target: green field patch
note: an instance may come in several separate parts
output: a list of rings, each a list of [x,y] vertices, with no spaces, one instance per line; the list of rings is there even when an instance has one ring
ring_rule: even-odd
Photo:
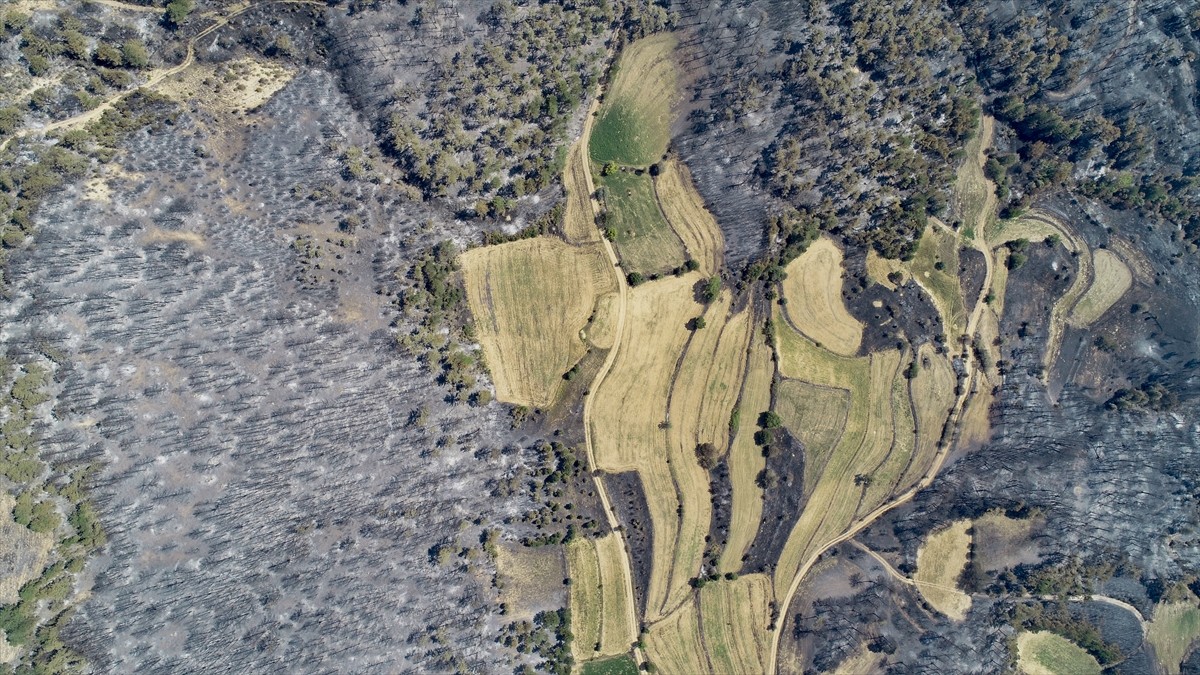
[[[619,171],[597,179],[603,188],[603,202],[607,216],[605,227],[617,247],[625,272],[646,275],[664,273],[684,263],[686,254],[681,240],[663,217],[656,201],[652,178],[646,173],[639,175],[632,171]],[[595,175],[601,173],[597,168]]]
[[[621,655],[614,657],[596,660],[583,663],[581,669],[582,675],[637,675],[638,671],[637,665],[629,655]]]
[[[1101,667],[1094,657],[1077,644],[1057,634],[1045,631],[1035,633],[1025,632],[1018,637],[1019,670],[1030,675],[1098,675],[1101,671]]]
[[[1181,663],[1188,652],[1193,642],[1200,638],[1200,611],[1193,596],[1186,601],[1174,602],[1160,602],[1154,610],[1153,621],[1148,625],[1147,640],[1154,648],[1154,653],[1165,672],[1173,674],[1180,672]]]
[[[612,75],[612,81],[589,139],[589,155],[598,163],[614,162],[622,165],[645,167],[659,160],[665,152],[668,145],[673,102],[677,95],[677,71],[672,55],[678,40],[671,34],[662,34],[635,41],[623,50]]]

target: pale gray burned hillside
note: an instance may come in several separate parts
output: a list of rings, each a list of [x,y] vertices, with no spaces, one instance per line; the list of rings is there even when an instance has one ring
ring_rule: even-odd
[[[1200,289],[1200,10],[1184,0],[1068,0],[1061,2],[818,0],[496,0],[141,2],[21,0],[0,6],[0,673],[401,672],[699,673],[1200,672]]]

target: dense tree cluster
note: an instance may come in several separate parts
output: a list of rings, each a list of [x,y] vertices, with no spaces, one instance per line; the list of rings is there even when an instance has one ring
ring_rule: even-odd
[[[793,209],[783,221],[791,227],[775,227],[789,258],[802,250],[818,229],[841,231],[854,243],[869,245],[890,258],[912,254],[928,216],[941,213],[963,143],[976,129],[980,113],[975,91],[958,54],[962,38],[938,2],[913,0],[901,4],[874,1],[841,3],[825,8],[810,2],[810,25],[785,38],[777,48],[788,56],[766,82],[748,82],[733,93],[728,109],[739,111],[767,99],[756,90],[778,89],[773,114],[788,114],[791,121],[764,153],[759,172],[767,186]]]
[[[528,666],[518,669],[519,673],[547,672],[556,675],[570,675],[574,662],[571,650],[573,636],[570,630],[571,614],[569,609],[564,608],[557,610],[539,612],[532,621],[522,621],[514,622],[505,627],[504,632],[500,640],[504,645],[515,649],[520,653],[533,653],[544,659],[538,665],[536,670]]]
[[[559,3],[545,2],[520,5],[500,0],[483,15],[487,38],[467,45],[437,64],[421,86],[406,85],[393,92],[385,143],[408,181],[428,196],[469,195],[482,203],[479,214],[504,215],[512,200],[537,191],[556,181],[565,160],[565,125],[600,76],[606,36],[617,29],[623,39],[634,39],[669,27],[669,14],[660,6],[637,0],[587,0],[568,9]]]

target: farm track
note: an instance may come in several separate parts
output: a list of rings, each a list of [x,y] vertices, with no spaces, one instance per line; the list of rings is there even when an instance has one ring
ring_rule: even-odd
[[[901,573],[892,566],[882,555],[855,539],[851,539],[849,543],[870,556],[879,563],[888,574],[890,576],[901,583],[915,587],[927,587],[950,591],[959,592],[958,588],[930,582],[915,580]]]
[[[625,279],[619,272],[619,262],[611,241],[602,236],[601,240],[609,261],[613,267],[618,289],[617,315],[614,330],[614,343],[591,384],[584,402],[582,421],[589,464],[592,468],[597,467],[591,431],[591,408],[595,393],[610,371],[620,350],[626,318],[628,287]],[[609,526],[620,542],[622,571],[625,581],[626,602],[629,625],[636,631],[638,627],[636,599],[633,586],[632,557],[630,548],[601,477],[594,473],[593,480],[604,509]],[[598,205],[594,199],[595,189],[589,165],[588,143],[595,114],[599,107],[599,90],[586,114],[581,136],[581,147],[579,155],[582,159],[584,181],[588,192],[587,198],[591,206],[593,218],[598,215]],[[635,645],[633,649],[636,662],[641,663],[645,660],[640,648]]]
[[[785,614],[804,578],[821,554],[834,546],[850,540],[886,513],[908,502],[919,492],[931,484],[939,472],[954,444],[955,432],[961,425],[963,416],[975,387],[966,385],[951,409],[938,444],[938,448],[930,467],[917,484],[891,501],[880,506],[860,519],[840,535],[819,546],[793,577],[791,584],[777,605]],[[976,333],[979,319],[986,304],[983,300],[991,285],[994,269],[991,250],[985,242],[986,277],[966,324],[964,334],[973,337]],[[772,632],[771,650],[767,664],[769,673],[777,673],[779,645],[782,632],[777,629]],[[970,382],[978,375],[975,359],[964,359],[965,380]],[[982,238],[985,234],[979,231],[976,235]]]
[[[245,2],[235,6],[226,13],[216,17],[214,23],[198,33],[188,41],[185,58],[178,65],[149,71],[146,82],[113,95],[94,108],[69,118],[38,127],[27,127],[8,137],[0,146],[0,152],[4,151],[13,140],[36,135],[44,135],[60,130],[71,129],[95,121],[121,101],[134,93],[143,89],[151,88],[168,78],[183,72],[195,63],[195,47],[199,40],[226,26],[232,19],[254,8],[267,5],[287,4],[325,7],[326,5],[316,0],[267,0],[255,3]],[[113,2],[102,2],[110,6],[115,5],[122,9],[136,6]]]

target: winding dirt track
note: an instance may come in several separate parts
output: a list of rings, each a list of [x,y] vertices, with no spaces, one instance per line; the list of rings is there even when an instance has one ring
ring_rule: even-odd
[[[802,566],[795,575],[790,586],[778,605],[782,612],[787,611],[803,579],[822,553],[830,548],[851,539],[886,513],[908,502],[919,492],[931,484],[939,472],[953,445],[955,430],[959,428],[963,414],[974,390],[973,382],[978,373],[974,359],[966,358],[964,362],[966,385],[951,409],[933,463],[918,483],[891,501],[880,506],[852,525],[842,534],[819,547]],[[985,243],[983,247],[986,261],[986,277],[967,322],[964,334],[973,338],[983,309],[986,305],[984,300],[991,286],[994,266],[991,249]],[[767,672],[776,673],[781,630],[777,629],[772,632],[771,650]],[[976,237],[983,238],[983,231],[979,230]],[[989,183],[988,188],[994,189]]]
[[[590,386],[584,402],[583,419],[585,442],[589,465],[593,470],[597,469],[591,431],[591,407],[595,393],[610,371],[620,350],[626,317],[628,286],[624,277],[619,270],[619,262],[611,242],[605,236],[600,238],[612,267],[618,288],[618,303],[613,345]],[[633,585],[632,558],[630,549],[601,477],[594,473],[593,479],[610,527],[617,536],[622,553],[621,560],[625,582],[629,625],[634,631],[638,631],[637,608]],[[599,105],[599,91],[586,114],[580,141],[581,146],[579,156],[582,163],[589,203],[594,217],[598,215],[598,205],[592,197],[596,193],[590,169],[588,146],[593,120]],[[641,649],[634,645],[635,660],[640,664],[645,661]]]

